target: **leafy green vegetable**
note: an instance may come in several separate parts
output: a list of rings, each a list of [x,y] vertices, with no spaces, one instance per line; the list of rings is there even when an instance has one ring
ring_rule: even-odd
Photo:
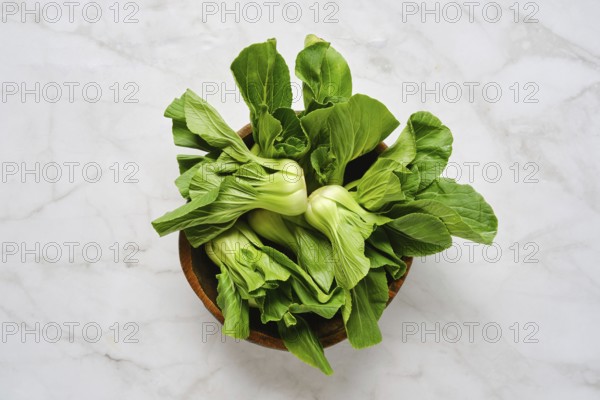
[[[202,140],[206,142],[211,148],[222,150],[238,161],[245,162],[250,160],[249,154],[245,145],[241,139],[223,120],[216,110],[192,91],[188,89],[182,97],[184,101],[184,111],[185,121],[188,129]]]
[[[251,153],[237,134],[226,124],[215,110],[189,89],[183,96],[169,107],[167,114],[183,120],[191,131],[211,147],[223,151],[219,157],[209,156],[203,158],[194,166],[187,165],[187,169],[176,182],[182,196],[189,198],[190,202],[169,213],[153,221],[153,226],[161,236],[180,230],[185,230],[186,235],[191,244],[197,247],[230,228],[241,215],[255,208],[263,208],[289,215],[297,215],[303,213],[306,207],[306,187],[302,169],[295,161],[283,159],[276,160],[259,157]],[[181,111],[180,102],[183,102],[183,113]]]
[[[265,157],[278,158],[282,158],[287,157],[297,159],[303,156],[308,150],[308,139],[300,124],[300,121],[295,111],[288,108],[279,108],[270,115],[264,107],[258,117],[256,128],[257,132],[261,132],[256,138],[260,154]]]
[[[237,338],[246,338],[249,334],[249,304],[257,304],[261,313],[261,321],[265,323],[274,321],[278,323],[279,330],[287,348],[301,359],[327,373],[332,373],[331,368],[324,356],[323,348],[305,320],[296,314],[313,312],[325,318],[332,318],[345,302],[345,294],[339,287],[328,295],[319,289],[309,275],[284,255],[276,250],[263,245],[260,240],[245,223],[238,221],[233,227],[213,240],[207,243],[206,252],[222,271],[217,277],[219,282],[217,302],[225,318],[224,333]]]
[[[289,161],[290,168],[283,170],[272,172],[255,163],[244,164],[234,174],[224,177],[221,181],[212,174],[203,174],[201,168],[194,177],[209,185],[210,190],[198,193],[190,202],[168,213],[152,222],[153,226],[161,236],[180,230],[185,230],[187,238],[193,246],[199,246],[230,227],[237,219],[246,212],[257,208],[263,208],[286,215],[298,215],[304,212],[307,204],[305,183],[302,174],[301,168],[294,161]]]
[[[395,253],[410,256],[424,256],[434,254],[442,251],[448,248],[452,245],[452,239],[447,228],[440,219],[431,215],[418,213],[413,213],[397,218],[386,224],[383,227],[390,238],[391,243]]]
[[[217,275],[218,283],[217,289],[218,293],[217,299],[217,303],[222,311],[225,320],[223,330],[224,333],[235,338],[246,339],[249,335],[249,309],[248,302],[243,300],[240,294],[236,292],[234,284],[226,267],[221,266],[221,273]]]
[[[323,105],[331,101],[333,102],[346,101],[352,94],[352,81],[349,67],[344,58],[327,42],[313,35],[307,35],[305,42],[305,48],[297,55],[295,73],[303,82],[303,94],[305,109],[310,110],[312,102],[318,105]]]
[[[322,346],[318,339],[304,319],[296,317],[297,321],[296,325],[288,326],[283,322],[278,323],[279,332],[287,349],[301,360],[312,366],[318,368],[327,375],[331,375],[333,371],[329,363],[325,357]]]
[[[185,174],[189,170],[196,166],[206,158],[205,156],[193,155],[183,155],[179,154],[181,155],[177,155],[177,160],[180,174]]]
[[[265,42],[252,45],[243,50],[231,65],[231,70],[244,99],[249,108],[254,138],[259,147],[259,152],[261,156],[272,158],[300,158],[308,149],[308,140],[300,125],[299,120],[295,112],[291,109],[292,95],[289,70],[282,56],[276,51],[276,39],[270,39]]]
[[[296,255],[298,263],[305,271],[311,275],[320,288],[326,292],[330,289],[334,277],[333,268],[333,251],[331,245],[325,236],[314,230],[300,217],[284,217],[280,214],[261,209],[250,212],[248,216],[248,221],[252,229],[261,236],[291,251]]]
[[[401,178],[398,173],[405,170],[403,167],[393,160],[383,158],[379,158],[375,162],[366,172],[356,185],[357,191],[356,191],[358,202],[366,208],[372,211],[377,211],[389,203],[403,200],[407,197],[403,191]]]
[[[384,229],[376,229],[367,240],[365,247],[365,254],[369,259],[371,263],[371,269],[383,267],[393,279],[399,279],[404,275],[407,269],[407,265],[402,259],[394,250],[391,244],[388,236]]]
[[[435,216],[442,220],[451,234],[469,240],[485,244],[491,244],[497,232],[497,219],[490,205],[469,185],[461,185],[450,179],[442,178],[435,181],[428,187],[417,195],[414,201],[405,205],[400,204],[395,206],[389,214],[397,215],[418,212],[424,212]]]
[[[374,211],[380,211],[392,205],[414,199],[418,192],[430,186],[435,179],[439,177],[446,165],[451,152],[453,139],[450,130],[442,124],[440,120],[428,112],[419,112],[412,115],[395,143],[384,151],[375,162],[365,173],[362,178],[347,185],[347,189],[356,189],[356,197],[358,202],[367,209]]]
[[[377,322],[384,310],[389,298],[386,275],[384,270],[371,270],[351,291],[351,306],[347,305],[343,312],[344,321],[349,340],[352,346],[359,349],[371,346],[380,342],[382,338]]]
[[[356,94],[347,102],[334,104],[332,107],[316,110],[300,119],[302,126],[308,135],[313,146],[325,146],[327,150],[321,150],[332,154],[329,158],[321,157],[313,163],[313,167],[321,176],[326,169],[327,172],[323,178],[318,180],[323,184],[336,185],[342,185],[347,164],[352,160],[371,151],[400,124],[382,103],[365,95]]]
[[[382,341],[378,322],[389,299],[389,282],[407,274],[407,257],[435,254],[451,246],[453,235],[485,244],[492,244],[499,224],[490,205],[471,187],[440,176],[451,155],[453,139],[451,131],[429,112],[413,113],[394,144],[377,156],[371,152],[399,126],[398,121],[381,102],[362,94],[352,94],[352,79],[348,63],[328,42],[309,34],[296,60],[295,73],[303,82],[304,110],[293,111],[290,72],[273,39],[244,48],[230,68],[250,112],[253,145],[249,148],[212,106],[189,89],[166,108],[165,116],[171,119],[174,144],[203,152],[176,156],[180,174],[174,184],[187,203],[151,222],[161,236],[181,229],[192,246],[201,246],[219,269],[216,301],[224,316],[223,332],[238,339],[250,336],[250,318],[258,312],[260,323],[275,325],[287,349],[303,361],[329,375],[333,372],[313,327],[321,321],[341,317],[351,346],[361,349]],[[365,171],[346,171],[350,162],[369,153],[363,160],[376,159]]]
[[[364,247],[365,241],[371,234],[377,225],[386,223],[389,219],[368,212],[359,206],[346,189],[340,186],[330,185],[320,188],[311,194],[305,216],[307,221],[315,228],[328,237],[332,244],[334,253],[334,273],[337,284],[341,287],[348,290],[353,288],[369,272],[370,262],[364,255]]]
[[[187,92],[180,97],[176,99],[169,105],[164,114],[166,118],[171,118],[173,123],[172,132],[175,145],[184,147],[193,148],[209,152],[214,151],[218,149],[209,145],[202,137],[194,133],[187,128],[184,106]]]
[[[268,255],[261,251],[262,244],[253,232],[239,220],[234,226],[216,237],[206,244],[206,251],[209,257],[221,268],[226,268],[234,283],[236,292],[246,301],[252,297],[264,296],[264,288],[269,286],[267,282],[280,280],[284,281],[288,279],[291,273],[279,264],[271,261]],[[265,256],[269,262],[264,262]]]
[[[441,174],[446,166],[452,150],[453,137],[449,129],[441,123],[439,119],[428,112],[419,112],[410,116],[407,125],[399,137],[398,141],[380,156],[384,158],[389,158],[405,166],[411,164],[417,166],[420,177],[419,189],[425,188]]]
[[[244,99],[250,110],[252,116],[257,116],[264,105],[267,109],[270,114],[280,107],[290,107],[292,102],[292,96],[289,70],[282,56],[276,51],[276,39],[270,39],[265,42],[254,44],[244,49],[232,63],[231,70]]]

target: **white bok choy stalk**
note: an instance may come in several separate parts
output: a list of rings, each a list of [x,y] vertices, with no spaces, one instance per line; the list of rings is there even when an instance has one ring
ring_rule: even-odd
[[[324,356],[322,347],[315,335],[300,315],[307,313],[314,313],[324,318],[331,319],[346,302],[345,294],[340,287],[328,293],[323,292],[303,269],[282,253],[263,244],[258,237],[243,220],[239,220],[234,226],[207,243],[205,247],[208,255],[221,271],[218,275],[217,303],[224,316],[224,333],[237,338],[247,338],[249,334],[249,307],[258,307],[262,323],[275,322],[287,348],[303,360],[327,373],[331,373],[331,368]],[[298,340],[302,341],[303,345],[299,347]]]
[[[350,290],[362,279],[368,274],[370,266],[370,261],[365,255],[365,241],[378,225],[382,225],[390,221],[390,219],[367,211],[360,206],[353,197],[343,186],[330,185],[319,188],[311,194],[308,200],[308,205],[305,217],[308,223],[328,237],[333,247],[334,261],[334,273],[336,282],[344,289]]]
[[[329,292],[334,278],[334,265],[333,250],[328,238],[310,226],[302,216],[287,217],[280,214],[262,209],[258,209],[248,213],[248,221],[251,228],[262,237],[293,252],[296,256],[298,264],[310,275],[323,291]]]

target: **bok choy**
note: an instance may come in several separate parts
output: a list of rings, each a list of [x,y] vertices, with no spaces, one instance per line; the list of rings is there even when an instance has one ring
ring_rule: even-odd
[[[244,142],[212,106],[189,89],[169,105],[164,115],[171,119],[174,144],[197,151],[177,156],[180,176],[174,182],[185,203],[151,223],[161,236],[181,230],[192,246],[206,252],[218,269],[217,304],[225,318],[223,332],[235,338],[249,338],[252,315],[260,315],[256,323],[271,324],[291,354],[329,375],[332,371],[316,327],[336,317],[344,327],[351,346],[358,348],[370,347],[383,339],[377,323],[389,300],[389,284],[407,274],[407,257],[433,255],[451,246],[453,236],[491,245],[497,232],[497,220],[491,207],[473,187],[440,177],[452,153],[453,137],[449,128],[429,112],[412,113],[396,141],[385,150],[380,144],[401,124],[382,102],[363,94],[354,93],[349,64],[329,43],[313,35],[307,35],[304,49],[298,54],[294,71],[301,82],[305,110],[293,110],[290,71],[273,38],[244,48],[230,67],[248,109],[252,138]],[[375,160],[364,168],[355,168],[364,157]]]

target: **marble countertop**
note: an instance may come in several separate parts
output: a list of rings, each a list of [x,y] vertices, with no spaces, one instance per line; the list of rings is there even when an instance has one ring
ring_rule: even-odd
[[[430,399],[596,399],[600,397],[600,268],[597,263],[600,216],[598,176],[600,141],[600,3],[593,1],[408,2],[384,1],[209,2],[137,0],[133,2],[84,2],[69,6],[59,2],[1,2],[0,26],[2,102],[0,106],[0,241],[3,249],[0,270],[0,399],[354,399],[407,398]],[[159,239],[149,221],[182,203],[172,183],[178,173],[168,120],[161,116],[167,104],[189,87],[204,95],[236,129],[248,122],[248,109],[235,91],[228,65],[244,46],[276,36],[279,49],[291,66],[307,32],[326,38],[347,58],[353,72],[354,90],[378,98],[403,122],[416,110],[426,109],[439,116],[455,135],[454,153],[446,175],[474,185],[494,207],[501,223],[495,245],[490,248],[459,241],[444,254],[416,260],[405,285],[379,321],[384,339],[381,345],[355,352],[346,341],[325,351],[336,373],[328,378],[288,354],[221,337],[219,326],[190,289],[179,267],[176,234]]]

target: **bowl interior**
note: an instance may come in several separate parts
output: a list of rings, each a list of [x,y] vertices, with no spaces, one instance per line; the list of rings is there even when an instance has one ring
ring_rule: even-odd
[[[218,267],[212,262],[204,250],[204,246],[193,248],[187,240],[184,233],[180,231],[179,242],[180,261],[185,275],[190,285],[209,311],[223,324],[224,318],[216,302],[217,294],[217,282],[216,275],[220,272]],[[314,314],[302,314],[325,348],[346,339],[346,334],[342,318],[339,313],[333,318],[328,320]],[[259,311],[254,308],[250,308],[250,334],[248,341],[274,349],[286,350],[277,330],[277,325],[273,322],[265,324],[261,323]],[[345,177],[346,182],[358,179],[375,160],[386,147],[382,142],[375,150],[354,160],[348,165]],[[401,279],[388,281],[390,297],[387,304],[395,297],[406,277],[412,263],[412,258],[406,257],[407,271]],[[250,125],[245,125],[238,133],[249,148],[253,145]]]

